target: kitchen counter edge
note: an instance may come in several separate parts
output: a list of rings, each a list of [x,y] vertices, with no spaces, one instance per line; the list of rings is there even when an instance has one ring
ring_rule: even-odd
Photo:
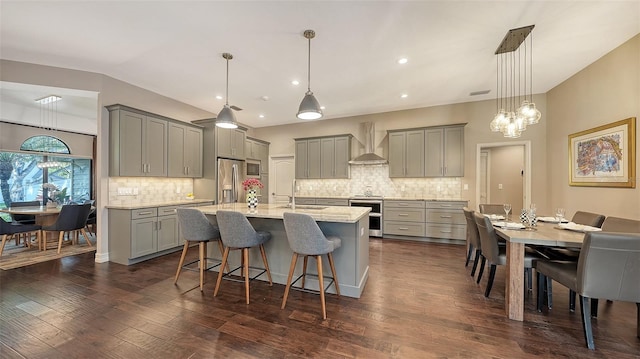
[[[117,204],[110,204],[105,207],[108,209],[114,209],[133,210],[138,209],[155,207],[174,206],[181,206],[196,205],[204,203],[212,203],[215,201],[212,199],[197,199],[189,200],[185,199],[183,200],[166,201],[150,202],[139,203]]]

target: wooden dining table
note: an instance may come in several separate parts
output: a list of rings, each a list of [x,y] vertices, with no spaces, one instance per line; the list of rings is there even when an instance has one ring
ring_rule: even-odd
[[[496,228],[496,233],[506,241],[506,254],[507,258],[506,269],[505,298],[505,303],[506,313],[509,319],[519,321],[523,321],[524,311],[524,289],[525,285],[523,276],[525,245],[532,245],[558,247],[573,248],[580,248],[584,238],[584,233],[565,229],[558,228],[558,224],[539,222],[532,230]]]
[[[0,209],[0,212],[4,213],[13,214],[31,215],[35,216],[35,220],[37,225],[45,226],[53,224],[56,220],[62,208],[57,207],[37,206],[27,206],[25,207],[11,207],[3,209]]]

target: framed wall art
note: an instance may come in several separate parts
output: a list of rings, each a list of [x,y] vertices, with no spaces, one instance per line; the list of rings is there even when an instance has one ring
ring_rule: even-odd
[[[636,117],[626,119],[569,135],[569,152],[570,158],[569,165],[570,177],[569,182],[570,186],[614,187],[635,188],[636,184],[635,171],[635,153]]]

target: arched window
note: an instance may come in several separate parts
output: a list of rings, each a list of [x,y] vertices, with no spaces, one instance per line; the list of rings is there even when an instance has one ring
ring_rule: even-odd
[[[42,135],[38,135],[29,138],[22,143],[20,150],[25,151],[43,152],[47,153],[66,154],[70,154],[70,149],[64,142],[57,138],[50,136]]]

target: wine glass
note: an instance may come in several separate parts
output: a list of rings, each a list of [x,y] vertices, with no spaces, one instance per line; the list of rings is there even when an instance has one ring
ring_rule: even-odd
[[[505,216],[505,221],[508,221],[508,216],[511,210],[511,204],[506,203],[503,207],[506,215]]]
[[[561,223],[562,222],[564,218],[565,212],[564,208],[562,208],[558,207],[557,209],[556,207],[556,217],[559,223]]]

